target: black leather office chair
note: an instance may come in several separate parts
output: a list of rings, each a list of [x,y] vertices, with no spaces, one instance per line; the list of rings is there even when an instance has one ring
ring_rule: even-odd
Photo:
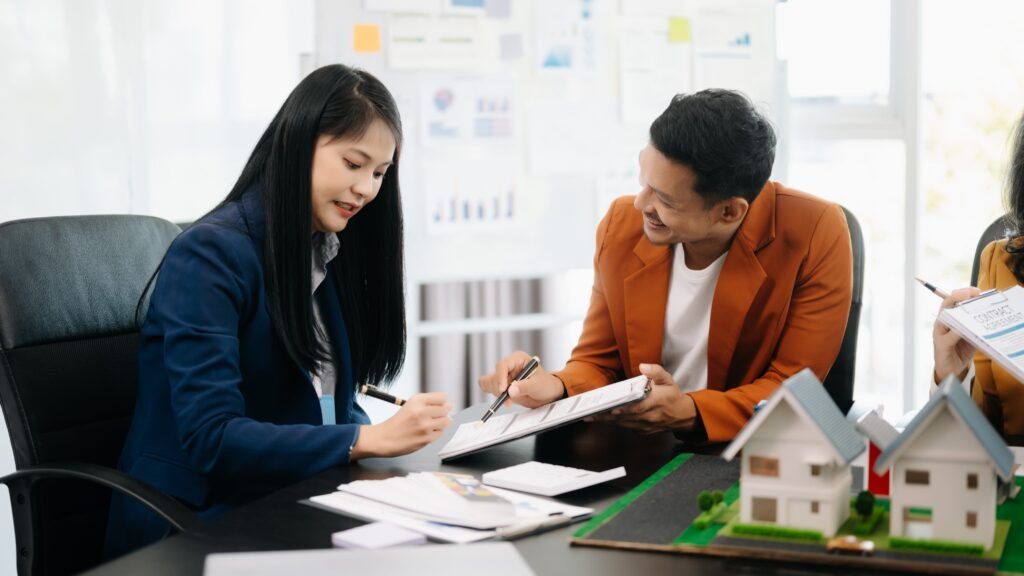
[[[174,530],[187,531],[197,528],[198,520],[186,506],[115,469],[132,417],[137,381],[137,304],[147,282],[179,229],[167,221],[145,216],[79,216],[12,221],[0,225],[0,401],[13,446],[16,471],[0,479],[9,488],[15,528],[18,573],[22,575],[76,573],[100,563],[111,489],[119,490],[137,498],[166,519]]]
[[[845,415],[853,404],[853,397],[857,340],[859,329],[859,320],[862,304],[864,265],[864,242],[861,228],[855,216],[843,206],[850,234],[853,262],[853,285],[851,306],[842,345],[837,359],[824,381],[824,385],[833,400]]]
[[[970,283],[971,286],[977,286],[978,279],[980,271],[980,260],[981,254],[986,246],[993,241],[1007,237],[1009,231],[1013,229],[1013,225],[1006,214],[997,218],[987,227],[981,236],[976,246],[972,267]]]

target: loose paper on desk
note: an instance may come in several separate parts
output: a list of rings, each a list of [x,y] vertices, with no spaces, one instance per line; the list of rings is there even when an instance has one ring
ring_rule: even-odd
[[[503,414],[490,418],[485,424],[477,421],[462,424],[451,439],[439,452],[439,456],[444,460],[472,453],[506,442],[527,436],[644,398],[647,390],[647,378],[643,375],[605,386],[524,412]]]
[[[421,517],[447,524],[479,529],[488,529],[514,524],[519,520],[513,503],[503,498],[471,476],[436,472],[426,472],[378,480],[362,480],[339,485],[338,490],[391,506],[404,509]]]
[[[944,309],[939,316],[939,320],[968,341],[983,353],[1010,373],[1020,382],[1024,383],[1024,288],[1017,285],[1005,291],[993,290],[951,308]]]
[[[317,507],[367,521],[382,521],[423,533],[432,540],[459,543],[470,543],[494,538],[498,533],[493,529],[476,529],[447,524],[428,515],[360,496],[350,492],[340,490],[333,493],[315,496],[304,502]],[[496,495],[513,504],[516,522],[512,526],[541,520],[557,514],[563,514],[576,520],[585,518],[594,512],[592,508],[573,506],[546,499],[497,488],[488,488]]]

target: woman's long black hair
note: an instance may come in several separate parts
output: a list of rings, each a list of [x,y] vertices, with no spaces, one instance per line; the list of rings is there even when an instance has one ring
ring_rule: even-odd
[[[348,333],[355,383],[388,383],[397,377],[405,360],[406,332],[404,297],[403,220],[399,182],[399,161],[402,139],[401,121],[395,101],[383,84],[369,73],[337,64],[316,69],[293,90],[258,142],[231,192],[217,207],[237,201],[253,187],[262,186],[266,214],[264,273],[270,317],[287,353],[298,365],[311,371],[316,360],[329,357],[316,338],[312,309],[312,221],[311,174],[316,143],[321,135],[342,138],[360,138],[375,120],[382,120],[394,135],[396,146],[391,168],[386,172],[377,195],[339,235],[340,250],[330,267]],[[139,311],[145,306],[148,287],[139,301]]]
[[[1007,177],[1007,192],[1006,196],[1007,210],[1012,231],[1006,245],[1006,251],[1012,254],[1011,264],[1012,270],[1018,282],[1024,284],[1024,115],[1018,122],[1012,137],[1012,152]]]

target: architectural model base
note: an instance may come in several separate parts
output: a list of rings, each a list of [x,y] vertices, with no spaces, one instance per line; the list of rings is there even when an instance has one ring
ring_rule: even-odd
[[[875,548],[869,552],[852,547],[829,549],[827,537],[813,542],[762,536],[739,536],[730,533],[738,520],[739,462],[726,462],[716,456],[681,454],[628,494],[578,530],[571,541],[573,545],[592,546],[822,565],[864,567],[876,570],[925,573],[960,574],[1024,573],[1024,497],[999,506],[995,546],[979,555],[889,549],[888,523],[883,516],[871,534],[856,537],[858,542],[871,541]],[[724,490],[727,509],[718,517],[719,521],[699,530],[693,521],[700,513],[697,504],[697,494],[703,490]],[[855,519],[851,519],[840,529],[837,538],[849,534]],[[888,501],[882,500],[878,504],[885,507]]]

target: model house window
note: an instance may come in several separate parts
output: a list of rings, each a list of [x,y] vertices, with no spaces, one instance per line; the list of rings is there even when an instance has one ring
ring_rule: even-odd
[[[906,470],[905,475],[905,483],[909,485],[929,485],[929,471],[925,470]]]
[[[776,513],[777,501],[773,498],[754,497],[752,500],[752,520],[762,522],[776,522]]]
[[[812,464],[810,467],[811,475],[815,477],[820,476],[821,474],[822,466],[818,464]]]
[[[750,473],[754,475],[777,477],[779,476],[779,462],[777,458],[771,458],[756,456],[751,456],[750,461]]]
[[[811,504],[811,513],[816,514],[820,513],[819,512],[819,502],[817,501],[812,501]]]
[[[976,490],[978,487],[978,475],[975,473],[971,473],[967,475],[967,488],[971,490]]]
[[[966,526],[970,528],[977,528],[977,512],[967,512],[966,517]]]

